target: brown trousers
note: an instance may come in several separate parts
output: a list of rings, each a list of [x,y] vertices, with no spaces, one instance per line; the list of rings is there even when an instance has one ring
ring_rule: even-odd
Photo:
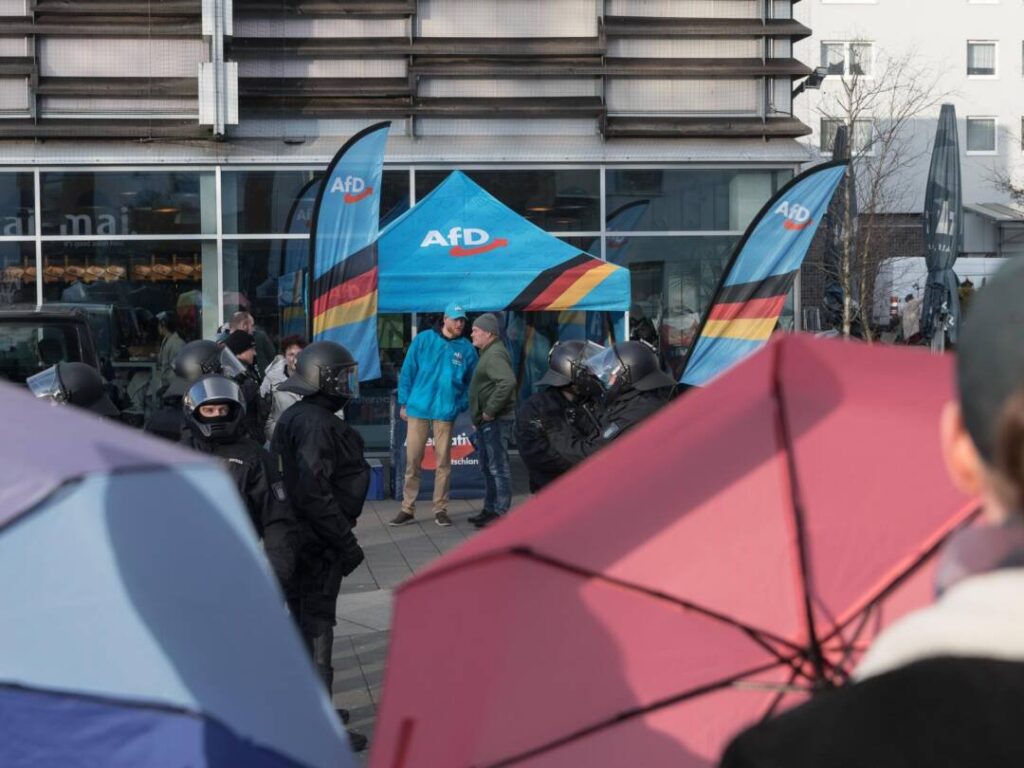
[[[421,466],[425,451],[428,433],[432,427],[436,465],[433,492],[433,513],[447,510],[450,488],[452,422],[421,419],[409,416],[407,422],[406,467],[404,481],[402,511],[414,515],[416,499],[419,493],[421,478]]]

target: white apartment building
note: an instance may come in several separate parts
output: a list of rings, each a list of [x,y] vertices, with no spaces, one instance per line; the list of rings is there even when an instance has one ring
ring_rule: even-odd
[[[1024,253],[1024,211],[1012,204],[1011,196],[993,180],[1004,173],[1019,185],[1024,185],[1024,4],[1021,0],[804,0],[795,7],[795,17],[814,31],[811,36],[795,44],[795,57],[813,67],[825,66],[830,73],[819,90],[808,90],[794,103],[794,115],[812,128],[813,133],[804,140],[818,157],[830,156],[830,134],[836,129],[823,114],[829,95],[842,87],[841,76],[856,73],[867,80],[881,77],[886,58],[910,55],[916,65],[939,74],[937,92],[950,92],[945,101],[955,105],[958,121],[965,214],[963,257],[1005,257]],[[921,154],[899,180],[909,191],[889,212],[896,214],[921,214],[931,151],[939,109],[937,105],[919,116],[908,130],[912,136],[912,155]],[[872,128],[867,120],[854,128],[854,148]],[[914,219],[898,217],[904,226],[914,227]]]

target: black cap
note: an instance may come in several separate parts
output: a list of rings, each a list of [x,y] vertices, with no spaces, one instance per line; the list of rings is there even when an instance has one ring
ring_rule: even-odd
[[[1014,259],[1003,266],[973,298],[962,328],[958,346],[957,379],[961,407],[966,428],[984,460],[992,464],[995,451],[995,437],[999,419],[1009,397],[1024,384],[1024,259]]]
[[[256,347],[254,335],[240,329],[230,332],[224,343],[236,356],[248,350]]]

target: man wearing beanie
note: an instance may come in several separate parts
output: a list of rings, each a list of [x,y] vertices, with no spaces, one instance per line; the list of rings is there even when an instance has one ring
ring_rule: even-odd
[[[261,378],[255,365],[256,346],[255,337],[245,330],[238,329],[231,332],[223,343],[245,367],[245,372],[234,379],[242,391],[246,409],[242,426],[247,435],[257,442],[263,444],[263,427],[267,414],[267,410],[260,395]]]
[[[482,512],[468,519],[481,529],[507,513],[511,503],[511,474],[508,452],[508,442],[512,427],[515,401],[516,380],[507,348],[500,340],[498,319],[493,313],[487,313],[474,320],[471,334],[472,342],[479,352],[479,360],[469,388],[470,415],[477,430],[477,452],[486,490]]]

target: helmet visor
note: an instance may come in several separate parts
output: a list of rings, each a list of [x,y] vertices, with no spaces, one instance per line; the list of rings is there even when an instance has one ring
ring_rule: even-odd
[[[188,410],[193,410],[204,404],[219,403],[228,403],[240,407],[244,410],[245,406],[239,386],[233,381],[223,376],[213,375],[201,378],[191,385],[185,395],[183,402],[184,407]]]
[[[329,396],[341,396],[353,398],[359,396],[358,364],[351,363],[334,366],[321,366],[320,371],[320,390]]]
[[[26,379],[26,384],[35,397],[42,399],[47,399],[55,403],[66,403],[69,396],[61,381],[57,364]]]
[[[230,349],[224,347],[221,351],[219,360],[223,375],[229,378],[235,378],[245,373],[246,369],[245,365],[240,361]]]
[[[598,379],[606,390],[614,383],[623,371],[622,362],[613,347],[607,347],[585,359],[582,364]]]

